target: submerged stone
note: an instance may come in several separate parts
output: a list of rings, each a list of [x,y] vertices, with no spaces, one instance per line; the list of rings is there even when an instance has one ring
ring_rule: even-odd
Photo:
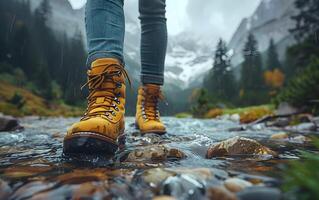
[[[0,116],[0,131],[13,131],[18,129],[22,129],[22,126],[19,125],[19,123],[18,119],[8,116]]]
[[[274,134],[269,138],[275,140],[279,140],[288,139],[289,135],[288,134],[283,132],[284,133],[278,133]]]
[[[8,199],[8,198],[12,192],[12,190],[7,182],[4,181],[0,179],[0,199]]]
[[[224,187],[220,186],[218,186],[214,187],[208,188],[207,193],[207,198],[210,200],[236,200],[238,199],[235,194],[231,192]]]
[[[133,151],[129,153],[125,161],[128,162],[132,162],[151,161],[165,161],[169,159],[176,159],[178,160],[183,158],[186,156],[183,152],[179,150],[174,148],[170,148],[165,145],[148,145],[150,146],[145,146],[134,149]]]
[[[281,193],[282,192],[278,189],[274,188],[262,187],[256,186],[254,187],[250,187],[238,193],[237,195],[240,200],[257,200],[255,199],[262,200],[280,200],[282,196]]]
[[[185,174],[181,174],[183,175],[179,175],[167,178],[162,184],[161,189],[161,194],[173,196],[179,199],[201,199],[204,197],[205,193],[205,185],[203,181],[197,179],[193,176]]]
[[[145,182],[153,185],[157,185],[164,181],[165,180],[170,177],[181,175],[188,175],[200,180],[209,180],[213,178],[213,171],[207,168],[193,168],[195,169],[189,168],[152,168],[154,169],[149,169],[144,171],[142,175],[143,179]]]
[[[162,196],[158,196],[153,198],[153,200],[177,200],[173,197],[164,195]]]
[[[224,186],[230,191],[235,193],[241,191],[247,187],[251,187],[252,185],[253,184],[249,182],[242,179],[236,178],[229,178],[231,179],[227,179],[224,183]]]
[[[238,137],[231,138],[227,140],[220,142],[209,147],[206,157],[209,158],[226,156],[247,155],[266,155],[277,156],[277,153],[266,147],[262,145],[255,140],[237,136]]]

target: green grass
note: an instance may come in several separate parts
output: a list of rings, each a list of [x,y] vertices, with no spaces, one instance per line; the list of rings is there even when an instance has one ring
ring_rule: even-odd
[[[292,197],[299,200],[311,200],[319,197],[319,153],[302,152],[301,159],[297,161],[292,161],[289,166],[285,173],[285,182],[283,186],[284,191],[288,192],[287,195],[289,196],[288,198]],[[319,138],[314,139],[314,143],[315,147],[319,150]]]
[[[7,82],[0,81],[0,112],[6,115],[9,115],[19,117],[32,115],[45,116],[67,116],[65,117],[74,116],[79,116],[83,114],[83,109],[79,107],[70,106],[58,101],[52,102],[47,101],[43,98],[33,93],[27,89],[19,87]],[[13,100],[17,98],[17,94],[19,97],[19,102]]]
[[[183,113],[179,113],[174,116],[177,118],[189,118],[193,116],[191,114],[186,112],[181,112]]]

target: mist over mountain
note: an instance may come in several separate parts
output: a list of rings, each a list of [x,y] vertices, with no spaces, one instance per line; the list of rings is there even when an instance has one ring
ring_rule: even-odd
[[[295,22],[290,18],[295,15],[296,15],[297,11],[294,5],[294,1],[286,0],[263,0],[255,11],[252,16],[243,19],[240,24],[229,43],[228,47],[233,50],[234,54],[232,58],[232,64],[235,66],[239,64],[243,61],[242,51],[243,49],[249,33],[253,33],[258,42],[260,51],[263,52],[268,49],[270,39],[274,39],[275,44],[276,44],[280,59],[283,60],[285,55],[286,47],[291,46],[295,41],[292,34],[288,31],[295,26]]]

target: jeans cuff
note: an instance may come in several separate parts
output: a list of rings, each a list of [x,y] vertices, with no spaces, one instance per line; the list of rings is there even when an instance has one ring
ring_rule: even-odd
[[[150,84],[163,85],[164,83],[164,76],[162,75],[158,75],[142,74],[141,76],[141,80],[142,84]]]
[[[88,55],[87,61],[86,63],[87,69],[90,69],[91,67],[91,65],[95,60],[103,58],[113,58],[118,59],[120,63],[124,66],[125,66],[125,65],[123,57],[121,57],[112,53],[105,51],[97,51],[99,52],[95,52]]]

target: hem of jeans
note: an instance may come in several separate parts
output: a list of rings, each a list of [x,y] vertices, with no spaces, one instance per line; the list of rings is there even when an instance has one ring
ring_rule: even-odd
[[[142,84],[150,84],[163,85],[164,83],[164,77],[159,75],[147,75],[143,74],[142,76],[141,74],[141,80]]]
[[[92,53],[91,53],[88,55],[86,65],[88,69],[91,68],[91,64],[98,59],[105,58],[113,58],[118,60],[123,66],[125,65],[123,57],[122,57],[118,55],[114,55],[116,54],[105,51],[100,51]]]

